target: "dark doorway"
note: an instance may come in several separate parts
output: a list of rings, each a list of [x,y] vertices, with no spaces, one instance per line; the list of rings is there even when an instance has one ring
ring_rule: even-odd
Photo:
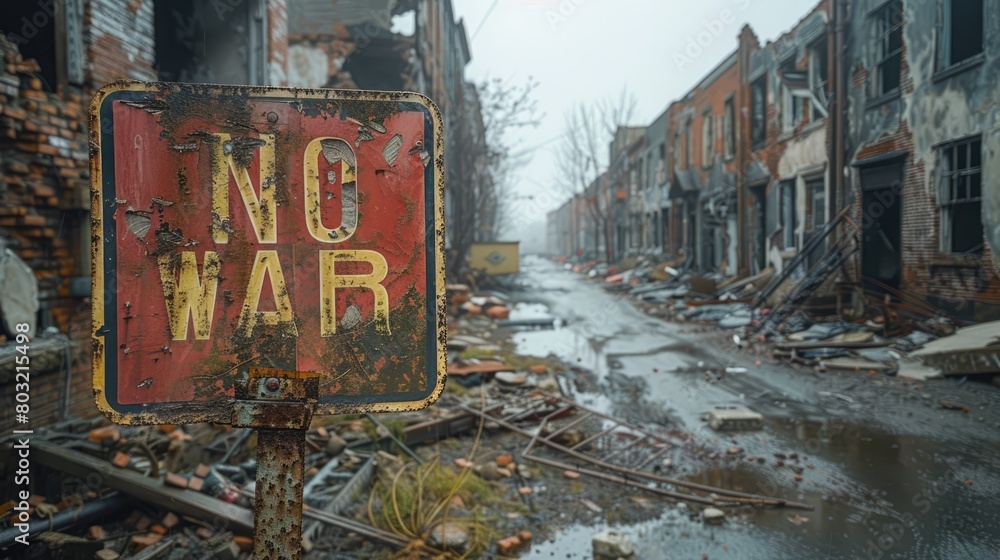
[[[751,268],[753,273],[758,273],[767,267],[766,240],[767,235],[766,226],[766,184],[750,187],[751,201],[751,208],[749,224],[750,238],[752,243],[751,252]]]
[[[865,288],[881,291],[884,284],[897,290],[900,286],[902,268],[901,225],[903,195],[902,188],[903,167],[901,163],[861,169],[861,178],[863,191],[862,224],[863,235],[862,242],[862,275]]]

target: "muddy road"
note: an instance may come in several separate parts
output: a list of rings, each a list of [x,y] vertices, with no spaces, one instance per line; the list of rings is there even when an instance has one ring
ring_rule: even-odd
[[[1000,388],[979,381],[946,379],[919,383],[869,372],[817,372],[780,363],[766,356],[766,349],[733,344],[732,333],[690,324],[670,323],[650,316],[624,296],[607,292],[600,283],[563,270],[559,265],[529,257],[522,268],[522,288],[513,294],[526,314],[550,313],[561,320],[554,330],[524,330],[514,335],[518,353],[537,356],[555,355],[566,364],[573,397],[582,403],[632,422],[686,434],[691,442],[663,468],[673,476],[739,490],[805,502],[815,507],[814,512],[783,509],[731,511],[722,525],[705,525],[683,505],[670,505],[659,518],[639,525],[614,525],[597,513],[592,524],[569,527],[547,542],[534,545],[528,558],[590,558],[590,536],[608,525],[630,533],[639,558],[854,559],[1000,559]],[[761,431],[720,433],[707,427],[702,416],[716,405],[743,405],[766,416]],[[623,499],[641,492],[607,483],[607,492],[620,493]],[[938,403],[943,399],[964,404],[969,411],[943,409]]]

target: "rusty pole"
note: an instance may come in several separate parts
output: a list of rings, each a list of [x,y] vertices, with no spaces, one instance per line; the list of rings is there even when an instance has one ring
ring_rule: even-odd
[[[256,429],[258,434],[256,487],[254,510],[254,560],[297,560],[301,557],[305,446],[305,433],[309,426],[317,400],[318,390],[318,374],[262,368],[251,368],[249,378],[236,381],[236,400],[232,422],[234,426]]]
[[[254,559],[299,559],[302,546],[302,509],[304,472],[305,430],[258,429],[256,488],[254,510]]]

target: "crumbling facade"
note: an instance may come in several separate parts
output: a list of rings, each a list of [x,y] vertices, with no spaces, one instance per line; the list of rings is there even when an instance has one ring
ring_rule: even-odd
[[[631,158],[620,132],[610,144],[611,160],[608,172],[618,210],[612,214],[616,258],[643,253],[682,260],[694,270],[723,278],[789,270],[793,280],[821,267],[855,298],[882,301],[885,295],[905,305],[921,302],[966,319],[986,320],[997,315],[1000,287],[997,245],[1000,241],[1000,196],[990,182],[1000,171],[1000,111],[992,78],[1000,67],[1000,8],[982,0],[821,0],[783,35],[763,45],[748,25],[739,32],[736,49],[646,128],[640,159]],[[667,177],[660,183],[658,151],[664,136]],[[839,256],[835,263],[823,262],[834,247]],[[657,186],[668,190],[657,205]]]
[[[852,3],[848,28],[851,37],[846,52],[848,111],[847,155],[851,170],[847,201],[863,231],[861,258],[853,270],[866,290],[906,294],[967,319],[985,320],[1000,317],[1000,278],[996,275],[1000,236],[1000,195],[995,185],[1000,173],[1000,113],[995,78],[1000,68],[1000,5],[980,0],[943,0],[932,2],[860,0]]]
[[[429,95],[445,112],[448,138],[482,146],[484,133],[476,92],[464,78],[464,68],[470,58],[464,25],[455,20],[450,1],[386,0],[382,2],[338,2],[299,0],[214,1],[210,0],[56,0],[6,5],[0,28],[0,254],[22,260],[35,274],[38,295],[25,294],[33,329],[32,422],[39,426],[71,415],[94,416],[90,363],[90,190],[87,111],[92,96],[102,85],[120,79],[207,82],[230,84],[354,87],[415,90]],[[448,206],[457,213],[462,193],[483,191],[482,165],[474,161],[464,168],[457,166],[461,144],[449,148]],[[14,360],[11,325],[3,325],[0,340],[0,393],[12,400]],[[13,422],[12,413],[5,412],[0,423],[6,430]],[[473,230],[475,240],[489,234]]]

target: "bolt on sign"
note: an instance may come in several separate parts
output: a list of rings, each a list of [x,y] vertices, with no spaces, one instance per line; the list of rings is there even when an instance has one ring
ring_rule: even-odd
[[[443,144],[441,115],[430,100],[417,94],[254,87],[120,82],[102,88],[91,105],[94,390],[99,409],[119,424],[231,422],[238,383],[254,370],[306,372],[318,377],[316,414],[414,410],[431,404],[444,388],[446,320],[444,311]]]

